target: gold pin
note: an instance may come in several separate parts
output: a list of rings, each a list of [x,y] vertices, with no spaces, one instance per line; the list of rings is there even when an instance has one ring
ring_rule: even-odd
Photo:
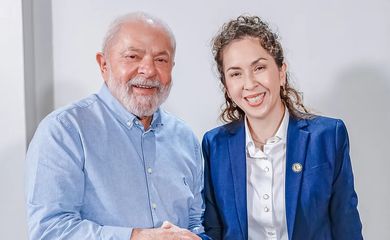
[[[296,173],[298,173],[302,171],[302,165],[299,163],[294,163],[292,166],[292,170]]]

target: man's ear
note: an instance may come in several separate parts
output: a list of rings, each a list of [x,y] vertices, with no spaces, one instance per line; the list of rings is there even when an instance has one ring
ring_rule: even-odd
[[[98,64],[102,75],[104,75],[107,71],[107,60],[105,58],[104,54],[101,52],[97,52],[96,55],[96,60]]]
[[[96,60],[99,66],[101,73],[102,76],[105,82],[109,79],[108,58],[107,60],[106,58],[102,52],[97,52],[96,55]]]

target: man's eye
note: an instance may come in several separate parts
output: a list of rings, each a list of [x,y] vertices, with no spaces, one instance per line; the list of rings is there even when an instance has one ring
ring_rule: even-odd
[[[139,57],[136,55],[126,55],[125,58],[132,59],[136,59]]]
[[[161,58],[157,58],[156,61],[162,63],[166,63],[169,61],[167,59]]]

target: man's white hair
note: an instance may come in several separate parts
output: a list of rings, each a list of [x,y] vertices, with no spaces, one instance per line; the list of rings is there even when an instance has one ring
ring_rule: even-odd
[[[103,54],[108,55],[108,49],[112,41],[118,33],[122,25],[126,23],[141,22],[158,27],[165,31],[168,37],[170,38],[171,46],[173,50],[173,56],[175,53],[176,45],[176,41],[174,36],[169,26],[164,22],[160,19],[144,12],[132,12],[121,16],[116,19],[111,23],[105,36],[103,42],[102,50]]]

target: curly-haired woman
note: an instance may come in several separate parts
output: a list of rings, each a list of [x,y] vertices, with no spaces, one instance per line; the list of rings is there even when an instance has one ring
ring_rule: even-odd
[[[349,142],[346,128],[342,120],[318,116],[311,113],[304,107],[300,94],[290,85],[282,47],[277,36],[266,23],[256,16],[241,16],[224,24],[213,40],[213,53],[220,77],[226,102],[221,117],[228,123],[206,133],[202,144],[205,161],[205,199],[206,207],[204,224],[207,234],[215,239],[229,239],[233,240],[250,239],[306,239],[332,239],[349,240],[362,239],[361,228],[349,151]]]

